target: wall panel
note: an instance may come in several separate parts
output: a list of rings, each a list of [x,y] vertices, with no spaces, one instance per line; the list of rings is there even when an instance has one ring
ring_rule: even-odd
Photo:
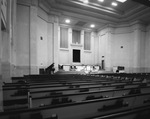
[[[30,51],[29,44],[29,35],[30,30],[29,26],[30,22],[29,20],[30,10],[29,6],[19,5],[17,5],[17,27],[16,44],[16,75],[21,76],[27,74],[29,74],[29,49]]]
[[[102,59],[106,60],[105,65],[106,63],[106,69],[107,67],[108,63],[111,68],[110,67],[110,71],[112,71],[113,66],[124,66],[125,68],[125,72],[129,73],[136,72],[145,72],[146,68],[145,65],[146,67],[145,61],[148,62],[148,60],[145,60],[148,53],[149,39],[148,32],[147,33],[147,39],[145,39],[145,25],[138,23],[136,24],[120,27],[115,27],[115,26],[111,28],[106,28],[100,31],[99,32],[99,60],[101,63],[102,57],[103,56],[105,57]],[[145,40],[146,40],[147,43],[145,45]],[[109,60],[107,59],[110,58]]]
[[[47,25],[48,25],[47,22],[39,17],[38,20],[38,24],[37,39],[37,53],[38,51],[37,55],[38,53],[37,57],[38,61],[37,59],[38,63],[38,67],[41,68],[46,68],[48,65],[47,58],[48,60],[47,56],[48,58],[47,53],[48,55],[47,44],[47,28],[48,30]]]
[[[64,50],[60,49],[59,52],[59,64],[69,64],[69,50]]]
[[[131,38],[130,39],[130,34],[115,34],[113,38],[112,47],[112,55],[111,55],[113,60],[112,61],[112,66],[126,66],[124,67],[128,68],[130,67],[130,63],[132,56],[130,55],[133,55],[129,53],[131,53],[131,47],[133,46],[133,42]]]
[[[53,51],[54,46],[53,43],[54,45],[53,39],[54,35],[53,37],[54,31],[53,33],[54,28],[53,30],[54,26],[53,23],[48,23],[48,27],[46,28],[48,28],[47,39],[47,48],[48,46],[47,51],[48,54],[47,55],[48,60],[47,58],[48,62],[47,60],[48,65],[52,64],[54,61],[54,49]]]

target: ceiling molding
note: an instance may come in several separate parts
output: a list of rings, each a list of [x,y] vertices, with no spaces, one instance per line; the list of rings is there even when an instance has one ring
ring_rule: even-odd
[[[143,5],[139,5],[134,8],[131,9],[133,10],[128,11],[127,10],[123,16],[125,17],[130,16],[136,13],[137,13],[142,10],[148,8]]]
[[[132,19],[137,17],[141,15],[139,14],[143,14],[147,12],[148,11],[144,12],[146,11],[144,10],[148,8],[142,5],[137,6],[133,9],[128,12],[127,11],[124,15],[114,16],[111,14],[112,15],[107,15],[103,13],[104,14],[97,13],[99,12],[88,11],[84,9],[83,9],[85,7],[82,7],[82,9],[80,9],[75,7],[71,7],[71,5],[65,6],[65,4],[61,2],[61,4],[55,4],[58,3],[58,1],[56,2],[55,3],[51,9],[51,14],[53,10],[54,11],[57,11],[52,13],[56,13],[55,14],[59,12],[59,15],[63,14],[64,15],[69,15],[74,14],[73,17],[75,14],[76,18],[79,16],[79,19],[81,15],[84,15],[84,17],[86,16],[90,17],[88,16],[92,17],[91,19],[96,16],[96,18],[101,20],[102,23],[116,22],[116,23],[120,22],[124,22],[132,20]],[[72,0],[70,1],[74,2],[76,1]],[[58,8],[57,10],[55,9]],[[86,6],[85,8],[87,8]]]
[[[120,9],[107,7],[100,4],[93,3],[85,4],[80,0],[42,0],[40,1],[45,1],[46,4],[47,2],[47,8],[49,5],[49,14],[55,15],[59,17],[61,21],[58,21],[62,24],[63,24],[62,19],[63,17],[65,20],[65,17],[70,18],[76,21],[76,22],[80,21],[87,22],[87,24],[93,23],[97,24],[97,27],[96,27],[98,30],[102,28],[108,24],[112,24],[116,27],[123,26],[126,24],[129,24],[134,21],[139,20],[145,22],[145,24],[146,24],[150,23],[150,18],[146,20],[143,19],[147,17],[147,16],[150,17],[150,8],[132,1],[132,0],[125,3],[126,4],[120,3],[120,5],[124,5],[122,11],[120,7]],[[75,23],[69,25],[71,25],[71,26],[75,25]],[[131,3],[131,5],[128,4]]]
[[[149,15],[150,11],[150,8],[146,7],[147,8],[144,7],[143,9],[139,9],[139,11],[134,12],[131,14],[127,16],[120,20],[123,21],[134,21],[138,19],[142,20],[140,18],[143,16],[147,15],[147,12]]]
[[[47,13],[51,12],[50,11],[50,7],[51,8],[47,3],[47,2],[43,0],[44,1],[40,0],[38,4],[39,7]]]
[[[117,17],[112,17],[108,15],[101,14],[94,12],[83,10],[84,9],[73,8],[69,6],[65,7],[67,6],[61,5],[56,5],[54,9],[51,9],[51,12],[57,10],[56,11],[56,13],[59,12],[59,14],[67,16],[69,16],[82,19],[82,17],[85,21],[86,20],[90,18],[91,20],[89,21],[95,21],[95,19],[97,19],[96,21],[101,21],[102,23],[106,23],[117,22],[115,23],[119,22],[120,17],[116,18]],[[58,9],[56,10],[56,8],[60,8]],[[69,8],[69,12],[68,10]]]
[[[139,29],[144,30],[142,31],[146,31],[146,27],[145,23],[141,22],[143,21],[137,20],[129,23],[119,24],[108,24],[98,29],[98,32],[107,28],[119,28],[128,27],[132,27],[132,31],[133,31],[138,28]]]
[[[71,25],[63,24],[59,24],[60,28],[61,27],[69,28],[79,30],[91,31],[95,31],[96,33],[96,29],[88,28],[82,28],[78,26]]]
[[[71,0],[71,2],[76,4],[79,5],[81,5],[82,9],[84,5],[85,6],[86,6],[88,10],[90,8],[95,9],[101,12],[104,12],[116,15],[122,15],[123,13],[123,12],[115,10],[116,9],[111,9],[108,7],[106,7],[92,3],[86,4],[83,3],[82,0],[78,0],[82,2],[78,2],[74,0]],[[67,1],[68,0],[66,0],[66,1]],[[79,7],[80,6],[78,6],[78,7]]]

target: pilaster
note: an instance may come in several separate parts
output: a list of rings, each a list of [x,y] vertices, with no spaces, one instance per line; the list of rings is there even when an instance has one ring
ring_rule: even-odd
[[[144,66],[142,64],[143,61],[141,60],[144,60],[144,54],[142,52],[145,50],[144,45],[142,42],[144,42],[144,40],[142,36],[143,26],[140,24],[134,24],[136,25],[132,26],[134,36],[133,39],[134,37],[133,42],[134,46],[133,47],[133,54],[134,54],[132,58],[133,59],[132,61],[133,67],[132,72],[144,72]]]
[[[72,52],[71,46],[72,42],[72,29],[70,27],[68,30],[68,43],[69,47],[68,45],[69,53],[69,64],[72,64],[72,54],[71,56]]]
[[[83,52],[84,46],[84,30],[81,30],[81,38],[79,39],[81,39],[80,43],[82,46],[80,52],[81,52],[80,57],[81,61],[80,62],[82,65],[84,63],[83,59],[85,58],[83,58],[84,50]]]
[[[58,71],[58,64],[59,52],[59,48],[58,43],[59,45],[58,40],[58,19],[55,15],[54,28],[54,61],[55,65],[54,63],[55,71]]]
[[[0,111],[1,113],[3,110],[3,97],[2,84],[2,34],[0,29]],[[0,20],[1,18],[1,11],[0,13]],[[3,0],[0,0],[0,4],[1,2]],[[1,8],[1,3],[0,5],[0,10]],[[1,28],[1,22],[0,24],[0,28]]]
[[[37,60],[37,6],[34,5],[36,5],[34,2],[34,4],[30,6],[30,39],[29,44],[30,42],[29,46],[30,44],[29,48],[30,48],[29,52],[29,56],[30,60],[29,61],[30,69],[29,73],[32,74],[36,74],[38,73]]]
[[[105,64],[105,70],[107,71],[111,71],[112,69],[112,64],[111,60],[112,62],[111,57],[111,52],[112,54],[111,50],[112,52],[111,48],[112,42],[111,44],[112,40],[112,31],[113,29],[109,27],[106,29],[108,30],[106,36],[107,34],[107,38],[106,41],[107,39],[106,43],[107,41],[106,50]]]

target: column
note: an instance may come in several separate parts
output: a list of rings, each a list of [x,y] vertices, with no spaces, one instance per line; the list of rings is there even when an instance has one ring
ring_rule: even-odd
[[[95,43],[96,38],[95,40],[95,38],[96,34],[93,32],[91,32],[91,43],[90,41],[91,47],[91,54],[92,52],[91,62],[94,66],[95,64],[95,53],[97,50],[97,48],[96,50],[94,45]]]
[[[95,36],[93,40],[94,40],[94,46],[93,50],[94,56],[94,62],[96,66],[97,64],[100,65],[99,51],[99,35],[95,33]]]
[[[12,0],[12,22],[11,20],[12,24],[12,31],[11,46],[11,54],[10,52],[11,58],[10,57],[11,63],[11,77],[15,77],[16,73],[15,74],[16,66],[15,68],[16,64],[16,43],[15,45],[16,41],[16,30],[17,32],[16,27],[16,11],[17,7],[16,0]]]
[[[54,63],[55,71],[56,73],[58,70],[58,64],[59,52],[59,48],[58,43],[59,45],[58,40],[58,19],[55,15],[54,28],[54,61],[55,65]]]
[[[72,46],[71,48],[72,40],[72,29],[70,28],[68,28],[68,43],[69,47],[68,45],[69,53],[69,63],[71,66],[72,62]]]
[[[0,32],[0,112],[3,111],[3,98],[2,85],[2,40],[1,29]],[[1,11],[0,13],[0,20],[1,18]],[[1,2],[3,0],[0,0],[0,4]],[[1,3],[0,5],[0,10],[1,8]],[[0,29],[1,27],[1,22],[0,24]]]
[[[30,40],[29,44],[30,42],[29,46],[30,44],[29,49],[30,47],[29,53],[30,57],[29,55],[30,58],[29,63],[30,72],[28,73],[33,74],[38,74],[37,59],[37,3],[35,0],[33,4],[32,2],[32,6],[30,6]]]
[[[133,54],[132,57],[133,60],[132,61],[133,68],[132,70],[133,74],[135,72],[140,72],[140,64],[141,64],[140,62],[141,58],[140,60],[141,55],[140,51],[140,47],[141,43],[140,45],[140,40],[143,40],[141,38],[141,34],[140,25],[136,24],[136,25],[132,27],[134,27],[133,30],[134,28],[133,37],[133,43],[134,45],[132,49],[133,49],[132,54]]]
[[[106,51],[105,64],[105,70],[108,71],[112,71],[112,67],[111,63],[112,65],[111,60],[111,46],[112,42],[111,44],[112,38],[112,33],[111,35],[112,29],[110,28],[109,27],[107,33],[107,37],[106,41],[107,39],[106,43],[107,43],[106,47]]]
[[[81,30],[81,39],[80,37],[81,41],[81,45],[82,45],[81,49],[80,53],[81,52],[80,56],[81,62],[79,63],[84,64],[85,63],[84,60],[85,60],[84,55],[84,49],[83,51],[84,47],[84,30]]]
[[[2,63],[1,61],[2,65],[2,78],[3,82],[5,82],[10,83],[11,81],[11,72],[10,74],[11,66],[11,62],[10,58],[11,54],[10,56],[11,51],[9,50],[11,50],[11,46],[12,32],[12,23],[11,25],[12,16],[11,12],[12,8],[12,0],[8,1],[7,1],[6,16],[7,16],[6,23],[6,27],[3,31],[2,29],[2,50],[3,48],[2,53]]]
[[[48,31],[47,36],[47,54],[48,52],[47,56],[48,60],[47,58],[48,61],[47,62],[48,66],[52,64],[54,61],[53,56],[54,58],[54,52],[53,39],[54,39],[53,36],[53,32],[54,28],[53,30],[54,26],[53,22],[49,22],[47,28],[48,28],[47,31]]]

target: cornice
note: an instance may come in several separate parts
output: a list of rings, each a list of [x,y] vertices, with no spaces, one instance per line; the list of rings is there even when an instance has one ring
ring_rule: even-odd
[[[144,5],[139,5],[137,6],[136,6],[130,10],[129,10],[126,12],[125,13],[123,16],[124,18],[135,14],[135,13],[139,13],[137,12],[141,11],[146,8]]]
[[[145,32],[146,30],[146,25],[144,24],[145,23],[139,20],[136,21],[122,24],[108,24],[99,29],[98,30],[98,34],[101,35],[108,32],[113,33],[114,29],[121,28],[129,27],[129,32],[132,32],[136,30],[140,30]],[[103,31],[103,33],[100,32]]]
[[[140,7],[142,8],[135,10],[137,11],[132,11],[132,13],[128,13],[128,15],[123,16],[121,20],[119,21],[121,22],[134,21],[137,19],[138,19],[145,16],[150,13],[150,8],[146,7]]]
[[[139,30],[144,31],[145,33],[146,29],[146,25],[141,21],[138,20],[130,23],[130,28],[131,26],[132,31]]]
[[[48,15],[50,11],[50,7],[45,0],[39,0],[38,7],[39,5],[39,9],[40,8],[46,12]]]
[[[96,31],[95,29],[83,28],[71,25],[61,24],[58,25],[61,27],[69,28],[78,30],[82,31],[81,30],[93,32],[97,32]]]

